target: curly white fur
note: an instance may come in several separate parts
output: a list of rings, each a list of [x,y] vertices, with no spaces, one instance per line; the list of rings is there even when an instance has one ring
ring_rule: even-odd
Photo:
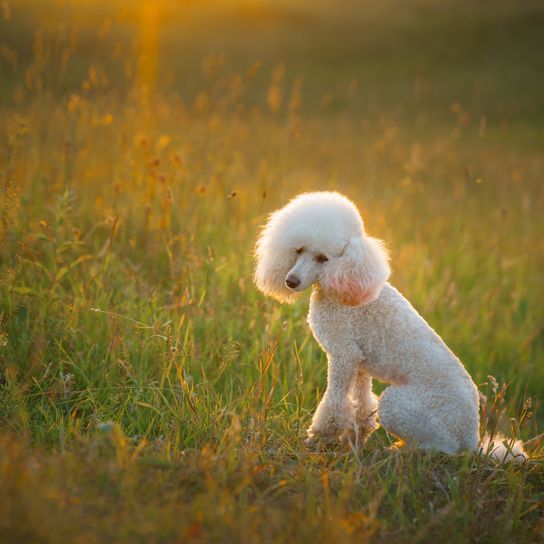
[[[302,194],[271,215],[257,242],[255,281],[261,291],[283,302],[292,302],[298,294],[313,285],[308,321],[314,336],[328,356],[328,385],[308,430],[309,438],[327,442],[355,435],[364,441],[377,426],[377,416],[384,429],[411,445],[452,454],[464,450],[478,451],[479,403],[477,388],[459,360],[405,298],[387,282],[390,274],[387,252],[381,241],[367,236],[358,208],[348,199],[334,191]],[[502,443],[505,437],[495,437],[492,448],[487,437],[482,447],[501,461],[526,459],[521,443],[515,442],[510,452]],[[389,384],[378,400],[372,391],[372,377]]]

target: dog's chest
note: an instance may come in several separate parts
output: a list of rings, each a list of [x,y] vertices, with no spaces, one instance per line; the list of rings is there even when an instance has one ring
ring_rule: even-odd
[[[325,351],[329,352],[334,352],[340,349],[345,349],[346,345],[354,341],[355,335],[353,330],[354,316],[356,309],[345,306],[333,304],[321,298],[317,295],[313,294],[310,302],[310,306],[308,316],[308,323],[315,338]]]

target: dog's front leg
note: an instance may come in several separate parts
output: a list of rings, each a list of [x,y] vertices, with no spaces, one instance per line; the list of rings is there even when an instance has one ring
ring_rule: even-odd
[[[310,428],[307,430],[308,438],[307,442],[318,440],[327,443],[335,441],[347,430],[352,428],[354,423],[354,405],[349,396],[350,389],[356,370],[357,361],[347,357],[329,355],[327,388],[314,414]]]
[[[372,433],[379,426],[377,421],[378,397],[372,392],[372,377],[359,365],[355,373],[350,395],[355,408],[355,424],[352,430],[345,435],[355,444],[363,445]]]

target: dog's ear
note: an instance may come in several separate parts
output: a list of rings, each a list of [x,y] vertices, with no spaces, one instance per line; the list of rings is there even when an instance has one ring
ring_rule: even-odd
[[[285,278],[296,262],[296,255],[292,248],[287,244],[285,239],[282,235],[281,217],[275,212],[262,231],[256,243],[255,256],[257,262],[254,276],[254,280],[259,290],[281,302],[293,302],[298,294],[286,287]]]
[[[380,240],[363,235],[351,237],[341,256],[329,265],[321,282],[321,286],[326,296],[332,300],[341,304],[352,306],[359,306],[371,302],[377,298],[382,287],[389,277],[390,273],[387,251]]]

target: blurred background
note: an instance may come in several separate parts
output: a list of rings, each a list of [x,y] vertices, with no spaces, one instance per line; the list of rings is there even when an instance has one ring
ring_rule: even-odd
[[[23,76],[33,61],[37,44],[43,43],[44,77],[62,91],[104,85],[121,93],[136,81],[150,88],[177,93],[187,106],[197,101],[202,107],[225,89],[245,94],[244,106],[259,106],[266,101],[273,112],[287,110],[289,94],[295,84],[303,88],[302,108],[316,114],[335,114],[349,107],[350,112],[378,113],[386,109],[399,115],[447,116],[460,113],[459,108],[468,109],[472,123],[520,120],[534,125],[542,121],[544,91],[542,73],[544,69],[542,29],[544,18],[541,1],[389,0],[382,2],[357,1],[217,0],[190,1],[68,0],[4,0],[0,31],[2,39],[2,102],[25,96]],[[210,86],[210,80],[221,73],[222,85]]]

